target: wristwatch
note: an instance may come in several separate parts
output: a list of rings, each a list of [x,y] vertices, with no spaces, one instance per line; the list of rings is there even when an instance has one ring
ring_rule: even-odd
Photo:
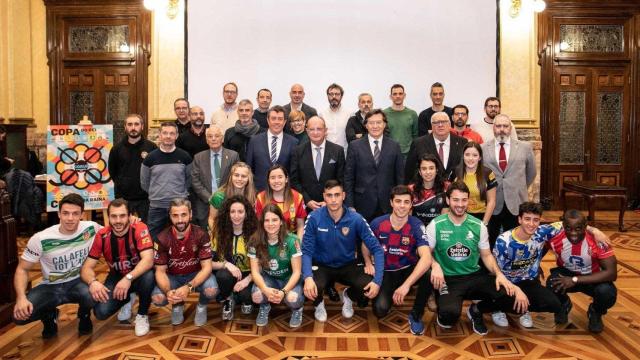
[[[191,293],[193,289],[193,286],[191,282],[189,282],[185,284],[188,288],[190,294]]]
[[[288,293],[288,292],[289,291],[285,290],[285,288],[283,288],[279,290],[282,291],[285,297]]]
[[[578,278],[577,276],[573,276],[571,279],[574,284],[577,284],[578,282]]]
[[[125,277],[127,280],[132,281],[133,279],[133,275],[130,273],[129,273],[125,275]]]

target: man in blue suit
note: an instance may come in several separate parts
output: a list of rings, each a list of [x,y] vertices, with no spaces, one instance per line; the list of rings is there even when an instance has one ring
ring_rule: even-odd
[[[254,175],[254,181],[257,191],[265,190],[267,185],[267,172],[270,167],[275,164],[282,164],[290,173],[290,161],[293,153],[298,142],[296,138],[283,132],[285,124],[285,111],[283,107],[279,106],[275,106],[269,109],[267,122],[269,126],[267,132],[261,133],[253,136],[250,140],[247,148],[246,157],[246,162],[251,168]]]
[[[353,208],[369,221],[379,216],[391,212],[389,195],[392,188],[403,183],[404,159],[401,152],[399,144],[387,136],[383,136],[387,121],[386,116],[382,110],[376,109],[368,113],[365,118],[365,126],[369,134],[350,143],[348,151],[344,177],[346,196],[346,205]]]

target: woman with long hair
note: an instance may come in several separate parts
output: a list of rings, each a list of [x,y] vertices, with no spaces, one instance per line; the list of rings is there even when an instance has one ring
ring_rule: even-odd
[[[216,279],[219,287],[219,296],[223,299],[222,314],[222,320],[232,320],[234,315],[234,305],[240,302],[242,314],[248,314],[252,312],[251,286],[252,282],[251,270],[247,253],[249,239],[255,232],[258,226],[257,219],[252,204],[242,195],[234,195],[224,200],[216,220],[212,242],[212,249],[214,253],[214,260],[220,262],[220,269],[215,272]]]
[[[470,192],[467,212],[473,216],[479,219],[487,226],[496,204],[496,193],[497,181],[494,173],[488,168],[483,166],[482,156],[483,157],[482,147],[477,143],[472,141],[466,144],[463,148],[463,159],[456,169],[456,180],[462,180],[468,187]]]
[[[439,158],[432,154],[424,154],[420,159],[418,166],[418,170],[413,180],[408,186],[412,194],[413,210],[413,215],[420,219],[426,227],[431,221],[446,210],[446,195],[445,193],[449,183],[443,179],[444,168]]]
[[[208,221],[209,229],[213,229],[216,217],[225,199],[234,195],[242,195],[252,204],[255,202],[256,194],[253,178],[253,174],[250,167],[245,162],[237,162],[231,167],[229,176],[227,182],[216,191],[209,200],[210,208]]]
[[[285,167],[279,164],[275,164],[267,171],[267,180],[268,184],[267,188],[256,196],[255,210],[258,217],[261,217],[264,208],[269,204],[277,205],[283,213],[284,219],[289,232],[295,233],[299,239],[302,239],[304,227],[304,223],[307,215],[304,205],[304,200],[303,195],[291,188],[288,173]]]
[[[290,327],[295,328],[301,326],[302,320],[304,297],[302,290],[301,273],[302,264],[300,244],[298,239],[295,235],[288,232],[283,213],[277,205],[269,204],[264,207],[258,228],[250,240],[248,254],[250,260],[251,272],[254,283],[252,294],[253,301],[260,306],[256,322],[256,326],[267,326],[268,318],[271,307],[270,303],[279,304],[283,302],[292,310],[292,315],[289,323]]]

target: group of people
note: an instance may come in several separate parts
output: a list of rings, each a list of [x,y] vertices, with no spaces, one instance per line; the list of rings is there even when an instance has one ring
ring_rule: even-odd
[[[231,82],[223,87],[224,104],[214,113],[207,127],[204,110],[181,98],[173,103],[178,120],[161,124],[158,145],[144,138],[144,120],[134,113],[125,119],[126,138],[112,148],[108,166],[114,181],[117,199],[108,204],[108,226],[79,220],[85,205],[79,194],[67,194],[59,203],[60,223],[34,235],[27,244],[15,274],[16,304],[13,317],[18,325],[41,319],[45,339],[57,334],[57,305],[78,302],[79,333],[92,332],[91,309],[99,320],[116,314],[120,321],[130,320],[135,297],[139,303],[134,323],[136,336],[149,333],[148,307],[171,305],[171,324],[184,322],[184,302],[191,292],[200,293],[193,320],[196,327],[207,324],[207,304],[213,300],[222,303],[222,320],[233,320],[236,304],[245,315],[257,308],[256,325],[267,326],[272,305],[284,303],[291,310],[290,327],[301,326],[305,299],[312,301],[316,321],[326,321],[325,292],[331,301],[342,301],[342,317],[352,318],[355,306],[371,306],[376,317],[385,317],[393,305],[404,305],[413,286],[417,289],[408,320],[412,334],[424,334],[423,314],[431,298],[435,304],[437,325],[448,329],[460,318],[464,300],[474,300],[465,311],[476,334],[488,333],[482,314],[489,312],[496,326],[509,326],[507,313],[517,313],[522,327],[534,326],[529,311],[554,313],[556,324],[566,323],[572,306],[567,293],[580,291],[594,298],[588,310],[589,330],[599,333],[603,328],[602,317],[616,302],[616,260],[605,234],[587,225],[585,217],[575,209],[565,212],[562,222],[541,226],[542,206],[528,201],[528,189],[537,174],[532,149],[529,143],[518,140],[508,115],[500,114],[500,101],[492,96],[485,101],[486,118],[476,132],[467,126],[468,109],[465,105],[443,106],[444,88],[439,82],[431,86],[432,106],[418,114],[404,106],[404,88],[398,84],[391,86],[391,106],[384,110],[374,109],[370,94],[359,95],[359,111],[352,115],[341,106],[343,88],[333,83],[327,89],[329,108],[319,114],[304,102],[304,88],[297,83],[290,88],[291,104],[271,107],[271,91],[262,88],[257,94],[258,109],[248,99],[236,104],[237,86]],[[556,255],[557,265],[542,286],[540,261],[549,249]],[[28,292],[28,271],[40,262],[44,280]],[[95,267],[103,257],[110,269],[104,283],[96,278]],[[335,282],[345,286],[341,294],[336,293]]]

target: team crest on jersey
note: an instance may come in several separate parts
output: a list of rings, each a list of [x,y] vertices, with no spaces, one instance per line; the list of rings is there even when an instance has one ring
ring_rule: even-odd
[[[269,266],[270,270],[274,271],[278,269],[278,264],[277,260],[273,259],[272,258],[269,262]]]
[[[279,255],[280,258],[285,259],[286,257],[286,253],[285,249],[281,249]]]
[[[86,242],[87,241],[89,240],[91,235],[90,235],[89,231],[85,231],[83,234],[83,238]]]
[[[458,242],[447,249],[447,256],[454,261],[464,261],[468,259],[470,257],[471,253],[471,249],[463,244],[459,242]]]
[[[436,209],[435,211],[435,208],[431,208],[429,211],[432,213],[435,213]]]
[[[466,239],[469,240],[473,239],[474,237],[473,233],[472,231],[468,231],[467,236],[466,234]]]
[[[406,245],[405,246],[409,245],[410,241],[410,238],[406,236],[403,236],[401,240],[402,245]]]
[[[350,229],[347,227],[343,227],[342,226],[341,231],[344,236],[347,236],[349,233]]]

